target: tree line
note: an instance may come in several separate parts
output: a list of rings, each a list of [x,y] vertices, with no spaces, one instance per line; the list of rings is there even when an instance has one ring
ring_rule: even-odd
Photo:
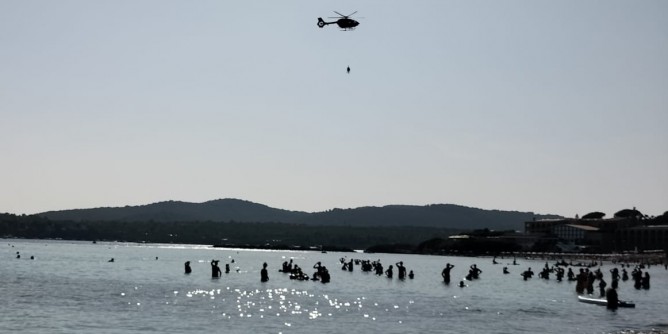
[[[51,220],[47,218],[31,215],[0,214],[0,236],[7,238],[58,239],[73,240],[139,242],[154,243],[172,243],[241,246],[264,246],[268,247],[313,246],[345,247],[353,249],[365,249],[374,245],[396,243],[417,244],[430,238],[446,238],[459,230],[431,227],[422,227],[394,226],[384,227],[366,226],[362,227],[344,226],[320,226],[284,223],[278,223],[192,221],[174,222],[139,221],[87,221]]]

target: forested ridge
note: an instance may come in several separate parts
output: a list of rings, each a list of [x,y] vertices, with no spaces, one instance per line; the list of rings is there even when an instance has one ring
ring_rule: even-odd
[[[433,238],[445,238],[458,232],[484,228],[495,230],[522,230],[524,222],[535,218],[557,218],[552,215],[536,215],[530,212],[487,210],[447,204],[439,204],[422,206],[396,205],[342,209],[336,208],[328,211],[311,213],[278,209],[247,201],[232,199],[222,199],[201,203],[169,201],[139,206],[115,207],[54,211],[33,215],[0,214],[0,236],[5,237],[119,241],[136,242],[209,244],[235,246],[265,246],[275,248],[298,246],[318,247],[323,246],[362,249],[377,245],[409,244],[414,245]]]
[[[169,201],[139,206],[81,209],[44,212],[37,215],[54,220],[85,221],[115,221],[138,222],[144,221],[165,222],[200,221],[229,222],[269,222],[311,225],[348,226],[418,226],[457,229],[476,229],[480,228],[521,230],[525,221],[548,218],[560,218],[555,215],[540,215],[529,212],[487,210],[450,204],[435,204],[422,206],[402,205],[389,205],[381,207],[364,207],[344,209],[337,208],[321,212],[310,213],[301,211],[292,211],[272,208],[265,205],[237,199],[220,199],[201,203],[192,203],[176,201]]]

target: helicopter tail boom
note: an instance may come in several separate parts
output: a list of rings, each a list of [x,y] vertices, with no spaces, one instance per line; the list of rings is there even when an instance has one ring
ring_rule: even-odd
[[[318,24],[317,22],[318,27],[322,28],[326,25],[335,23],[337,22],[325,22],[320,16],[318,19]]]

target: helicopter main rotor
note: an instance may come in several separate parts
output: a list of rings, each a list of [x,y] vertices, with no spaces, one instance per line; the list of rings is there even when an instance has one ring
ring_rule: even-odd
[[[336,11],[332,11],[334,12],[340,16],[340,17],[348,19],[346,18],[348,18],[353,15],[357,13],[357,11],[354,12],[348,15],[344,15]],[[328,17],[331,18],[339,18],[337,17]]]

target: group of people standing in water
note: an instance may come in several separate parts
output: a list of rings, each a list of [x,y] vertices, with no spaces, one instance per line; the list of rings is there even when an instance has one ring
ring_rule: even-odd
[[[608,309],[617,309],[619,302],[617,291],[620,280],[624,282],[630,279],[625,267],[630,268],[629,264],[621,264],[621,275],[619,268],[614,268],[610,269],[611,279],[611,283],[609,287],[600,268],[593,270],[589,268],[598,265],[598,263],[591,264],[585,268],[579,268],[577,275],[572,268],[568,268],[567,274],[563,266],[569,266],[562,261],[551,267],[547,262],[538,276],[543,279],[549,279],[551,273],[555,273],[557,281],[562,281],[565,272],[568,281],[576,282],[575,288],[577,295],[595,295],[596,286],[598,289],[598,298],[606,298]],[[634,289],[650,289],[650,275],[646,270],[643,275],[644,264],[638,264],[633,270],[631,276],[634,281]],[[525,281],[531,278],[534,274],[530,267],[520,275]],[[506,268],[503,269],[505,274]]]
[[[355,265],[359,265],[362,272],[372,272],[379,276],[385,276],[388,278],[394,278],[394,266],[390,265],[385,270],[380,260],[373,261],[369,260],[352,259],[348,260],[342,257],[339,261],[342,265],[341,270],[352,272]],[[397,270],[398,279],[403,280],[407,278],[412,279],[415,277],[413,270],[408,271],[406,267],[404,266],[403,261],[395,263]]]
[[[308,281],[319,281],[323,283],[329,283],[331,279],[329,271],[320,261],[314,264],[313,268],[317,270],[310,276],[304,272],[300,266],[295,263],[291,260],[283,262],[282,267],[278,271],[285,274],[289,274],[289,278],[293,280]],[[343,258],[340,260],[343,265],[342,270],[352,272],[355,265],[360,265],[363,272],[374,272],[379,276],[385,276],[391,279],[394,275],[394,269],[392,264],[385,271],[380,260],[376,261],[352,259],[348,261]],[[398,279],[403,280],[407,278],[412,279],[415,277],[413,270],[408,271],[404,265],[402,260],[396,263]],[[210,264],[211,268],[212,278],[220,278],[222,275],[222,271],[219,265],[220,260],[211,260]],[[261,282],[267,282],[269,279],[267,268],[268,264],[264,262],[260,274],[260,278]],[[192,269],[188,260],[184,263],[184,270],[185,274],[192,274]],[[225,274],[230,272],[229,264],[225,264]]]
[[[321,262],[318,262],[312,267],[317,270],[309,277],[308,274],[304,273],[300,266],[294,264],[292,258],[288,261],[283,262],[282,267],[279,271],[285,274],[289,274],[289,278],[293,280],[308,281],[308,280],[315,281],[319,281],[323,283],[329,283],[331,278],[329,271],[326,267],[321,264]]]
[[[610,269],[611,283],[609,287],[600,268],[590,270],[591,267],[601,265],[596,263],[579,268],[577,275],[573,270],[573,265],[566,269],[570,265],[561,260],[551,267],[547,261],[537,277],[548,280],[553,273],[558,281],[562,281],[565,276],[568,281],[576,282],[575,289],[578,295],[593,295],[598,287],[598,297],[607,299],[608,308],[617,309],[619,301],[617,291],[620,281],[625,282],[631,278],[634,282],[634,289],[650,289],[650,273],[642,270],[649,269],[649,264],[640,264],[635,266],[630,276],[626,268],[630,268],[630,264],[622,264],[620,269],[615,267]],[[284,262],[279,272],[289,275],[289,279],[305,281],[309,280],[324,283],[329,283],[331,279],[329,271],[320,261],[313,265],[315,271],[310,277],[291,259]],[[360,266],[361,272],[370,272],[392,279],[394,275],[394,266],[390,264],[386,270],[379,260],[373,261],[369,260],[349,259],[341,258],[340,262],[344,271],[353,272],[355,266]],[[469,266],[468,274],[459,283],[459,287],[466,287],[465,281],[473,281],[479,279],[482,271],[475,263]],[[395,264],[397,271],[398,280],[412,279],[415,277],[413,270],[408,271],[403,262],[399,261]],[[451,271],[455,266],[447,262],[441,273],[444,283],[449,285],[451,280]],[[219,260],[210,260],[212,278],[221,278],[222,270],[219,265]],[[268,264],[264,262],[260,271],[260,282],[267,282],[269,277],[267,268]],[[520,274],[525,282],[534,276],[533,270],[529,267]],[[192,273],[190,261],[186,261],[184,265],[186,275]],[[230,267],[228,262],[225,266],[225,273],[230,273]],[[508,267],[503,267],[503,274],[509,274]],[[499,264],[495,258],[492,264]],[[517,265],[515,259],[512,264]]]
[[[465,276],[465,280],[471,281],[479,279],[482,270],[478,268],[476,264],[472,264],[469,268],[468,274]],[[442,271],[441,275],[445,284],[449,285],[451,278],[451,271],[455,266],[447,262],[446,265]],[[459,287],[467,287],[463,279],[459,283]]]

